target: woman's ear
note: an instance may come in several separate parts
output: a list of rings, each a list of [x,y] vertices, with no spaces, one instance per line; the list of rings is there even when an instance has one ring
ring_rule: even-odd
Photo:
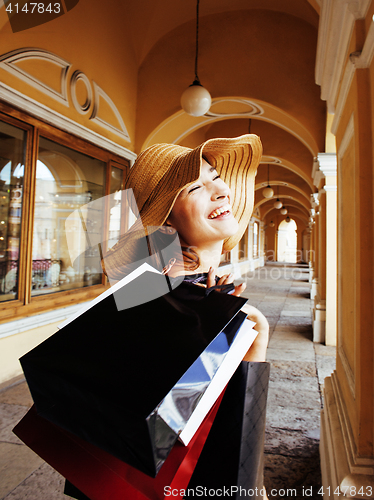
[[[166,222],[165,225],[159,227],[159,231],[164,234],[168,234],[171,235],[176,233],[176,229],[175,229],[170,225]]]

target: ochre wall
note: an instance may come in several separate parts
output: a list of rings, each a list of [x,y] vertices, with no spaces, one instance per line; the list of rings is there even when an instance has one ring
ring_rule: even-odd
[[[45,24],[16,33],[12,32],[4,6],[0,10],[0,56],[14,50],[33,47],[47,50],[62,58],[72,65],[68,73],[68,83],[74,71],[79,70],[83,72],[92,84],[93,81],[102,88],[114,103],[121,115],[130,136],[131,142],[103,128],[89,120],[93,104],[87,114],[81,115],[73,107],[70,94],[70,83],[68,87],[69,108],[58,102],[4,70],[0,67],[0,81],[71,119],[122,145],[130,150],[134,150],[137,88],[137,67],[134,51],[129,40],[126,39],[126,18],[123,14],[123,7],[115,0],[107,0],[104,8],[102,2],[90,2],[82,0],[67,14]],[[32,72],[33,66],[36,74],[42,80],[51,81],[56,73],[56,67],[44,65],[44,74],[40,74],[41,62],[34,62],[27,65],[27,69]],[[111,115],[105,107],[105,103],[101,103],[102,112]],[[114,125],[116,119],[112,116]]]
[[[373,306],[373,260],[372,256],[373,240],[373,159],[372,112],[371,105],[373,93],[373,63],[370,68],[356,69],[337,133],[338,167],[338,338],[337,377],[355,442],[355,452],[358,457],[373,457],[373,452]],[[349,50],[361,50],[364,37],[365,23],[357,20]],[[353,138],[347,142],[350,130]]]

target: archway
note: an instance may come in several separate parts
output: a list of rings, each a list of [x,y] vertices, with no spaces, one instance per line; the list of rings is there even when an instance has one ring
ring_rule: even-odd
[[[279,224],[277,236],[277,258],[278,262],[297,263],[297,226],[296,222],[288,217],[286,220],[284,220]]]

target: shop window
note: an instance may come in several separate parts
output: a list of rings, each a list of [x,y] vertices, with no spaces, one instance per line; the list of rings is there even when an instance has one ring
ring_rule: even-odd
[[[259,238],[259,226],[258,222],[254,222],[253,227],[253,258],[258,258],[258,254]]]
[[[12,300],[17,298],[18,291],[19,269],[19,263],[21,240],[21,232],[24,170],[25,148],[26,132],[15,127],[9,124],[0,122],[0,301]]]
[[[95,284],[100,284],[102,280],[99,245],[87,246],[87,235],[82,228],[80,217],[81,209],[86,212],[84,222],[89,230],[89,236],[102,234],[104,223],[103,219],[104,211],[100,203],[105,194],[105,181],[106,163],[41,137],[40,136],[36,176],[34,219],[32,254],[32,295],[73,289]],[[72,214],[77,220],[76,227],[66,227],[66,220],[72,221]],[[91,204],[91,202],[99,199],[99,205]],[[67,229],[73,234],[67,235]]]
[[[124,179],[129,167],[128,160],[44,123],[39,120],[0,102],[0,303],[0,321],[14,316],[14,310],[18,317],[52,309],[95,297],[107,287],[106,276],[102,273],[101,259],[104,252],[115,244],[126,227],[126,217],[121,198]],[[73,228],[65,222],[69,220],[77,223]],[[73,300],[72,293],[76,294]]]

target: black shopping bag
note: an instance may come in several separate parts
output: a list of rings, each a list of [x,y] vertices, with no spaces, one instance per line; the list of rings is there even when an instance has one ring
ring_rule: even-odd
[[[237,313],[247,300],[214,291],[206,296],[205,289],[185,283],[155,299],[137,306],[121,308],[117,304],[135,303],[134,298],[143,289],[154,290],[154,297],[165,284],[165,277],[152,272],[145,272],[116,292],[116,296],[110,294],[80,315],[51,337],[20,359],[38,414],[70,432],[108,452],[150,476],[155,477],[179,435],[157,414],[157,408],[183,375],[217,335],[224,330],[229,342],[244,321],[245,315]],[[190,402],[188,397],[182,402],[193,406],[198,400],[195,395]]]

